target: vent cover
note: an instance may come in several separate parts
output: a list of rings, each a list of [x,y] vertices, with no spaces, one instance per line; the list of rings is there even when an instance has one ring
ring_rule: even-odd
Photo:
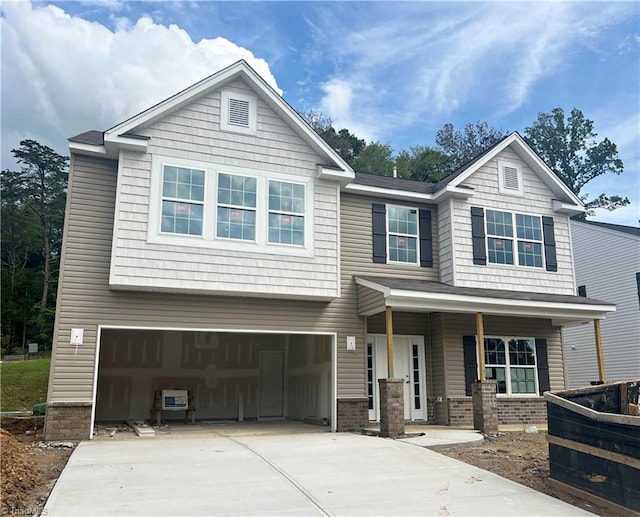
[[[230,98],[229,103],[228,122],[233,125],[245,127],[249,127],[249,113],[250,105],[248,101],[234,98]]]
[[[503,170],[504,172],[504,188],[511,190],[519,191],[520,190],[518,170],[517,168],[508,166],[504,166]]]

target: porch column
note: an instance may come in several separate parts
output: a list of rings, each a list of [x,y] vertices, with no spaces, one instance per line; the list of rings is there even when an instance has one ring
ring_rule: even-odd
[[[394,378],[394,353],[393,330],[393,326],[392,307],[386,307],[386,330],[387,350],[388,378]]]
[[[476,331],[478,342],[479,363],[480,375],[479,377],[482,382],[486,379],[485,356],[484,345],[484,335],[483,318],[483,314],[479,312],[476,315]]]
[[[479,379],[473,382],[472,387],[472,400],[474,428],[488,435],[497,434],[498,430],[497,388],[497,384],[495,380],[486,380],[484,336],[483,314],[479,312],[476,315],[476,332],[478,344],[479,366]]]
[[[404,410],[404,387],[405,379],[394,379],[394,357],[393,328],[392,307],[386,307],[386,326],[388,377],[387,379],[378,379],[380,400],[380,436],[393,438],[403,436],[405,431]]]
[[[600,321],[599,319],[594,319],[594,325],[595,341],[597,354],[599,377],[600,382],[605,382],[605,370],[603,354]]]

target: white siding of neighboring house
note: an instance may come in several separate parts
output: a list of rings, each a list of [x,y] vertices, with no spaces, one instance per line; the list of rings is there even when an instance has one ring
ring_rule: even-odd
[[[454,211],[453,231],[455,260],[454,285],[464,287],[504,289],[506,290],[540,292],[552,294],[575,294],[568,216],[554,214],[552,204],[554,194],[511,148],[507,148],[469,177],[463,184],[474,189],[474,193],[472,197],[464,201],[453,199]],[[547,272],[545,267],[539,268],[489,264],[485,266],[473,264],[471,220],[470,210],[473,206],[490,209],[536,215],[554,217],[556,248],[558,272]],[[498,160],[503,160],[519,165],[522,170],[524,193],[523,197],[502,195],[499,191]]]
[[[453,239],[451,222],[452,200],[448,200],[438,205],[439,236],[438,234],[439,248],[440,276],[440,281],[455,286],[454,271]]]
[[[636,273],[640,271],[640,237],[629,234],[572,220],[571,225],[577,286],[586,286],[587,297],[616,304],[616,311],[610,314],[601,323],[601,328],[606,380],[614,381],[640,378],[640,311]],[[565,328],[563,333],[565,360],[569,387],[585,386],[599,378],[593,322]]]
[[[147,154],[124,151],[120,156],[113,252],[111,266],[110,285],[115,288],[154,291],[176,291],[208,294],[233,292],[237,294],[330,299],[338,295],[339,277],[338,236],[339,193],[335,183],[317,179],[317,164],[322,161],[300,137],[262,101],[258,100],[257,135],[248,135],[219,131],[220,91],[215,91],[136,132],[150,138]],[[150,218],[150,203],[160,207],[159,198],[160,166],[152,172],[155,155],[177,160],[184,160],[213,167],[205,181],[214,181],[216,171],[246,174],[261,172],[274,179],[309,180],[307,192],[314,208],[306,214],[313,219],[313,238],[308,252],[298,247],[270,246],[256,249],[243,242],[222,243],[218,240],[202,243],[200,238],[177,236],[175,244],[152,242],[155,229],[148,224],[157,224],[157,218]],[[252,93],[243,82],[237,81],[225,88],[244,93]],[[157,196],[152,196],[154,180],[158,181]]]

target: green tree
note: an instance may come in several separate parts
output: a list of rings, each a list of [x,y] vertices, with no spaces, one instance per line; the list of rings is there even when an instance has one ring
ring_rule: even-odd
[[[425,146],[413,146],[407,150],[403,150],[397,155],[396,162],[398,176],[403,178],[426,182],[437,182],[448,174],[451,170],[452,159],[440,150]]]
[[[463,130],[457,130],[452,123],[447,123],[437,132],[435,142],[437,147],[446,155],[450,158],[451,171],[452,171],[469,161],[500,140],[507,136],[507,133],[489,126],[485,121],[477,121],[479,122],[466,124]]]
[[[584,192],[585,186],[592,180],[606,173],[621,174],[624,169],[622,160],[618,158],[617,146],[607,138],[597,142],[593,121],[587,119],[579,109],[573,108],[567,118],[562,108],[555,108],[549,113],[540,113],[533,125],[525,129],[525,138],[529,144],[566,185],[573,192],[581,198],[590,214],[597,208],[612,210],[627,205],[630,199],[617,195],[608,195],[603,193],[589,200],[589,194]]]
[[[51,314],[53,309],[61,248],[68,169],[68,157],[60,155],[52,149],[33,140],[23,140],[16,149],[11,151],[20,167],[17,171],[3,170],[0,188],[2,215],[2,326],[4,335],[15,335],[17,327],[21,327],[23,339],[47,336],[50,341],[52,326]]]
[[[353,167],[356,159],[360,153],[366,146],[366,141],[350,133],[348,129],[344,128],[338,131],[333,127],[331,119],[327,118],[319,111],[309,111],[301,114],[301,116],[323,140],[337,152],[347,163]]]
[[[391,145],[378,142],[371,142],[363,149],[355,159],[353,167],[356,172],[388,176],[392,176],[394,164],[393,151]]]

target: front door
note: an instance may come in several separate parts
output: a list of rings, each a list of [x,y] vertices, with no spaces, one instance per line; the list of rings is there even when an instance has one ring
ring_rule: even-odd
[[[258,419],[271,418],[281,418],[284,416],[283,409],[283,392],[284,354],[280,351],[261,351],[259,358],[259,368],[258,415]]]
[[[405,421],[425,420],[427,414],[426,409],[426,389],[424,347],[424,338],[420,336],[394,336],[394,378],[404,379],[404,405]],[[370,379],[375,379],[375,382],[369,382],[370,408],[369,417],[373,420],[379,420],[379,391],[377,379],[387,378],[387,354],[386,335],[370,335],[368,341],[368,374]]]

